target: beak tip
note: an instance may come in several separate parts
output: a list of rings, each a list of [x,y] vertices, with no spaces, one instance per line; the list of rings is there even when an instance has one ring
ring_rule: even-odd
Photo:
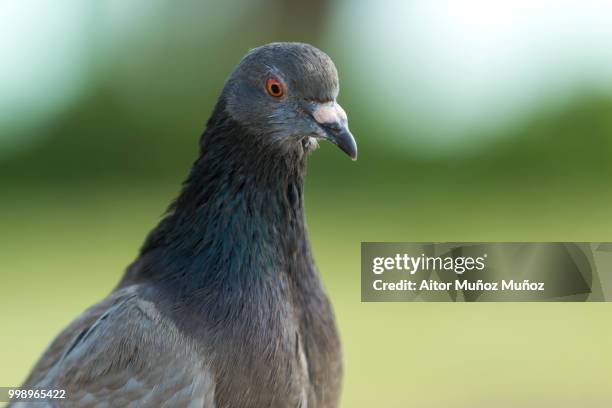
[[[350,139],[337,139],[332,141],[353,161],[356,161],[358,156],[357,146],[351,134]]]
[[[356,143],[351,134],[350,137],[350,142],[345,151],[345,153],[349,156],[352,161],[356,161],[358,157],[358,151]]]
[[[334,134],[329,139],[341,149],[346,155],[350,157],[352,161],[356,161],[358,156],[358,150],[356,142],[353,136],[348,128],[344,127],[341,131]]]

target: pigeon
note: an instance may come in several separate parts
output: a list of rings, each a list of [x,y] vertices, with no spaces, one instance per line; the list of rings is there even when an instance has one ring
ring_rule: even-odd
[[[331,305],[322,285],[312,257],[304,216],[303,186],[307,156],[316,148],[319,140],[329,140],[354,160],[358,156],[356,143],[348,127],[347,116],[336,100],[339,90],[338,73],[330,57],[315,47],[302,43],[273,43],[250,50],[228,77],[199,143],[199,154],[178,196],[145,241],[136,260],[127,269],[119,284],[107,297],[84,312],[57,336],[36,364],[22,388],[64,390],[66,399],[47,399],[48,406],[83,407],[196,407],[215,408],[272,407],[330,408],[338,406],[342,379],[342,352]]]

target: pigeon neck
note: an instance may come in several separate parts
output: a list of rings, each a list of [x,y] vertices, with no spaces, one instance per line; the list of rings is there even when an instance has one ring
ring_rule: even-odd
[[[278,273],[298,273],[293,266],[299,257],[298,265],[310,265],[310,253],[305,228],[302,196],[305,159],[302,150],[274,149],[261,145],[261,136],[251,134],[224,114],[217,111],[210,120],[201,142],[201,155],[195,163],[179,197],[171,207],[168,215],[150,235],[142,250],[141,259],[145,264],[137,269],[150,274],[149,278],[166,278],[180,287],[180,292],[201,290],[221,285],[229,280],[234,287],[240,282],[249,285]],[[163,267],[159,268],[159,257],[163,258]],[[157,264],[154,270],[147,264]],[[150,256],[152,263],[145,260]]]

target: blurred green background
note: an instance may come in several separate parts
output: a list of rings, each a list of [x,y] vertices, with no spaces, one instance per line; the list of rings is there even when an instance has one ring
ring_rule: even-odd
[[[361,241],[611,241],[612,233],[612,4],[598,1],[489,2],[481,0],[419,2],[318,0],[307,2],[272,0],[210,2],[129,1],[0,1],[0,308],[3,324],[0,348],[0,386],[18,386],[52,337],[75,316],[108,293],[176,193],[196,154],[197,141],[226,76],[248,49],[272,41],[309,41],[332,56],[341,75],[341,100],[359,144],[360,159],[353,163],[327,143],[311,157],[306,189],[307,216],[316,259],[335,307],[345,351],[344,407],[608,407],[612,398],[612,333],[610,304],[360,304],[359,252]]]

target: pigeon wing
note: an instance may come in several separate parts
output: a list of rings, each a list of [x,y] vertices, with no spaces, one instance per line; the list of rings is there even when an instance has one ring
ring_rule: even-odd
[[[65,342],[59,359],[57,350],[62,347],[53,343],[37,367],[50,366],[44,375],[37,373],[32,375],[31,379],[40,379],[32,385],[38,388],[66,390],[66,399],[62,405],[84,407],[105,406],[172,407],[176,406],[214,408],[214,380],[202,354],[189,339],[181,335],[174,323],[160,313],[155,304],[140,297],[137,285],[117,291],[108,301],[101,302],[107,306],[102,314],[96,305],[85,314],[100,314],[95,320],[90,316],[77,319],[78,324],[73,323],[72,342]],[[49,353],[53,354],[57,360],[52,366],[49,362],[54,358]],[[62,333],[59,337],[68,338],[68,333]]]
[[[43,380],[47,373],[60,359],[69,345],[74,342],[76,337],[81,333],[85,333],[105,312],[116,303],[125,300],[125,293],[119,293],[115,292],[102,301],[92,306],[84,312],[64,329],[50,344],[38,361],[21,387],[25,389],[31,388]]]

